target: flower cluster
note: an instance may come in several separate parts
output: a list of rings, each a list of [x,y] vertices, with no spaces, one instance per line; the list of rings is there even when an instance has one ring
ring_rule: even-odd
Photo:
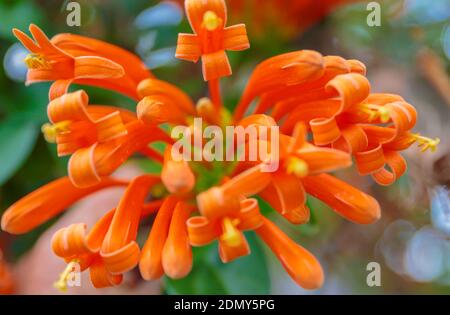
[[[135,55],[111,44],[77,35],[61,34],[49,39],[36,25],[29,26],[32,38],[15,28],[14,34],[31,53],[25,60],[28,67],[27,84],[43,81],[52,81],[47,109],[49,121],[42,129],[47,140],[56,143],[59,156],[69,155],[68,176],[54,181],[29,194],[11,206],[2,217],[2,229],[13,234],[25,233],[59,214],[81,198],[108,187],[122,186],[126,189],[118,205],[107,213],[91,228],[78,222],[56,232],[51,243],[54,253],[66,261],[69,269],[77,262],[83,270],[89,270],[92,283],[98,288],[121,284],[124,273],[138,266],[144,279],[153,280],[165,275],[174,279],[183,278],[190,272],[193,262],[192,246],[203,246],[217,240],[220,258],[225,264],[251,252],[243,232],[253,230],[278,258],[289,275],[301,286],[308,289],[320,288],[324,279],[322,268],[316,258],[304,248],[296,243],[260,212],[256,196],[264,200],[291,224],[303,224],[309,221],[310,211],[305,203],[308,194],[321,200],[346,219],[359,224],[369,224],[380,218],[380,207],[374,198],[328,173],[351,166],[354,160],[360,175],[370,175],[380,185],[390,185],[406,172],[406,163],[399,152],[418,142],[423,149],[435,149],[438,142],[412,133],[417,114],[413,106],[397,95],[371,93],[365,67],[361,62],[307,50],[296,51],[269,58],[255,68],[234,112],[230,113],[223,104],[219,79],[233,73],[226,52],[248,49],[249,45],[245,24],[228,26],[225,0],[185,0],[185,9],[194,34],[179,34],[176,54],[178,58],[194,62],[201,60],[204,80],[208,82],[210,96],[195,102],[178,87],[156,78]],[[264,161],[224,163],[219,180],[205,187],[204,183],[211,170],[211,163],[204,161],[200,163],[174,159],[170,151],[174,142],[164,126],[182,125],[190,128],[195,117],[220,126],[280,126],[279,169],[271,173],[263,171]],[[68,91],[72,84],[97,86],[124,94],[137,101],[136,113],[111,106],[91,104],[84,90]],[[112,174],[132,156],[138,154],[162,164],[161,175],[143,174],[129,181],[115,179]],[[139,227],[151,215],[155,216],[151,230],[142,247],[137,242]],[[164,154],[151,147],[156,141],[167,144]],[[56,284],[64,290],[67,271]],[[266,141],[257,133],[258,142]]]

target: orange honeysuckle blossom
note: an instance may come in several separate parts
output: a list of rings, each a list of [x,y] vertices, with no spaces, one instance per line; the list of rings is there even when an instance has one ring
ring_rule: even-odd
[[[212,0],[201,3],[195,0],[185,0],[186,13],[191,26],[195,34],[179,34],[176,55],[177,58],[195,62],[201,57],[203,69],[203,76],[206,81],[214,80],[222,77],[231,75],[232,71],[225,50],[234,50],[236,51],[248,49],[249,45],[245,25],[241,24],[226,27],[227,15],[225,2],[221,0]]]
[[[81,270],[89,270],[93,285],[100,288],[119,284],[126,272],[138,266],[144,280],[154,280],[164,275],[178,280],[189,274],[193,263],[192,246],[203,246],[217,240],[220,259],[225,263],[251,253],[245,237],[246,231],[253,230],[279,259],[290,276],[301,286],[308,289],[320,288],[325,278],[318,260],[308,251],[292,240],[260,212],[256,195],[263,199],[292,224],[306,224],[310,217],[306,202],[307,194],[321,200],[346,219],[359,224],[370,224],[382,215],[378,202],[370,196],[328,173],[351,166],[353,159],[360,174],[370,176],[381,185],[391,185],[406,171],[406,163],[399,153],[416,142],[423,150],[435,150],[439,140],[433,140],[411,132],[418,118],[415,108],[398,95],[371,93],[365,67],[361,62],[334,56],[324,56],[313,50],[300,50],[272,57],[257,65],[250,77],[234,113],[229,112],[221,97],[220,78],[231,74],[231,66],[224,51],[248,49],[249,45],[244,24],[226,27],[227,13],[225,0],[185,0],[185,7],[194,34],[180,34],[176,57],[193,61],[202,58],[204,79],[209,82],[210,98],[204,97],[196,102],[178,87],[154,77],[136,56],[110,44],[76,35],[62,34],[50,40],[33,24],[30,28],[34,41],[18,30],[13,32],[33,54],[24,60],[29,65],[28,82],[53,81],[47,113],[50,123],[42,126],[46,139],[56,143],[58,155],[69,155],[68,176],[51,182],[13,204],[2,216],[2,229],[13,234],[24,234],[57,215],[82,198],[100,190],[115,186],[127,187],[116,208],[109,211],[90,229],[83,223],[75,223],[55,233],[52,243],[53,252],[69,264],[54,286],[64,289],[71,269],[78,264]],[[254,161],[245,159],[252,141],[247,137],[238,152],[245,158],[224,162],[213,182],[209,174],[214,168],[211,162],[177,159],[172,152],[175,142],[160,125],[183,128],[197,132],[194,119],[199,117],[220,128],[260,126],[273,128],[268,131],[279,134],[278,143],[259,130],[255,135],[258,146],[264,145],[275,153],[278,169],[266,173],[267,160],[262,157]],[[68,92],[70,83],[91,84],[123,93],[136,100],[136,113],[108,105],[93,105],[83,90]],[[161,174],[142,174],[129,181],[115,179],[113,172],[134,155],[162,163]],[[140,226],[151,214],[155,217],[146,241],[142,247],[136,242]],[[162,154],[150,146],[155,141],[166,145]],[[190,141],[192,150],[201,150],[202,146]]]
[[[150,77],[151,73],[137,56],[121,48],[101,41],[72,34],[61,34],[50,40],[37,26],[32,24],[29,29],[34,40],[21,31],[16,29],[12,30],[14,34],[30,52],[25,61],[29,69],[27,76],[27,84],[45,81],[54,81],[49,94],[51,100],[66,93],[71,83],[76,83],[99,86],[117,91],[138,100],[136,90],[137,84],[144,79]]]

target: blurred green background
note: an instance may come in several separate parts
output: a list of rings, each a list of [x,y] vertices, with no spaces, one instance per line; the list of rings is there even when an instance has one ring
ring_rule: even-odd
[[[296,294],[309,293],[339,294],[361,293],[365,294],[450,293],[450,214],[448,190],[450,183],[450,151],[448,146],[450,106],[449,62],[450,58],[450,0],[381,0],[381,26],[369,27],[366,20],[369,13],[364,2],[343,4],[322,18],[321,13],[306,25],[297,21],[309,20],[316,12],[302,9],[291,13],[288,19],[274,13],[290,9],[290,1],[265,0],[267,7],[259,8],[254,0],[249,0],[236,12],[231,12],[234,21],[247,23],[252,48],[246,51],[230,54],[234,75],[223,80],[224,101],[230,108],[236,104],[253,66],[266,58],[284,52],[300,49],[314,49],[324,54],[359,59],[367,65],[369,78],[374,91],[400,94],[418,109],[420,122],[416,130],[440,138],[443,142],[438,152],[421,154],[416,147],[406,152],[409,164],[409,172],[390,188],[377,187],[369,179],[356,176],[355,169],[341,172],[340,176],[376,197],[382,206],[383,218],[372,226],[359,226],[346,222],[317,200],[307,200],[313,213],[311,222],[297,228],[278,219],[268,207],[264,206],[264,212],[297,241],[316,254],[323,265],[327,279],[323,289],[313,292],[307,292],[297,287],[284,272],[274,257],[249,233],[252,255],[227,265],[220,263],[215,245],[195,250],[194,270],[188,278],[176,281],[166,279],[160,284],[161,292],[172,294]],[[0,0],[0,213],[19,198],[51,180],[66,174],[67,159],[57,158],[54,144],[47,144],[40,132],[41,125],[47,121],[46,112],[48,84],[42,83],[24,87],[26,69],[22,61],[27,53],[11,34],[13,26],[25,31],[30,23],[38,24],[49,36],[63,32],[79,33],[101,39],[138,53],[158,78],[174,83],[196,99],[205,95],[206,89],[199,66],[175,60],[174,53],[178,32],[191,32],[181,9],[172,2],[129,0],[78,0],[82,8],[81,27],[69,27],[66,23],[68,1],[45,0],[35,1]],[[39,237],[54,222],[50,222],[31,233],[16,237],[0,232],[0,244],[12,266],[24,259]],[[93,103],[115,105],[133,109],[134,103],[123,96],[99,89],[82,87],[87,90]],[[367,263],[380,262],[382,273],[382,287],[370,287],[366,285]],[[256,24],[255,12],[263,16],[263,23]],[[230,6],[237,0],[229,0]]]

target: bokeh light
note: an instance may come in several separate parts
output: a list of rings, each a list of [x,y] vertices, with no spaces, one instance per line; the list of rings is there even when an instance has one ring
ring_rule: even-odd
[[[4,57],[3,63],[6,75],[11,79],[15,81],[21,82],[25,81],[26,77],[27,69],[23,61],[28,53],[22,45],[18,43],[15,43],[8,49]]]

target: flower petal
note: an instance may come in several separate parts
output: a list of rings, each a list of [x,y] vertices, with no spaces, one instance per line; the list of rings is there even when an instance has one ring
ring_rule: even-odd
[[[249,245],[244,235],[241,231],[237,231],[239,239],[239,245],[235,246],[232,246],[226,242],[219,240],[219,254],[220,258],[223,263],[228,263],[235,260],[239,258],[250,254],[250,250]]]
[[[100,255],[102,258],[105,265],[106,270],[113,275],[119,275],[133,269],[139,263],[140,253],[140,249],[138,245],[135,241],[131,241],[126,245],[116,250],[117,251],[105,252],[101,251]]]
[[[142,175],[135,178],[131,181],[119,203],[113,217],[111,224],[103,242],[101,250],[102,255],[118,251],[125,246],[129,246],[129,243],[136,239],[138,227],[140,220],[142,208],[151,186],[159,182],[159,178],[157,176],[147,175]]]
[[[60,229],[54,234],[51,242],[53,252],[58,256],[64,258],[87,253],[91,253],[91,252],[87,245],[86,238],[86,225],[81,223],[79,224],[73,224],[65,228]]]
[[[153,95],[144,97],[138,104],[137,107],[137,112],[138,118],[148,125],[157,125],[163,123],[171,123],[179,125],[181,124],[185,125],[186,121],[187,115],[181,111],[173,101],[173,100],[164,95]]]
[[[204,16],[207,11],[211,11],[215,13],[222,21],[222,27],[226,24],[227,14],[226,4],[224,0],[211,0],[207,1],[197,0],[185,0],[185,6],[186,14],[192,29],[194,30],[196,34],[201,33],[202,24],[203,22]]]
[[[304,148],[299,150],[295,152],[295,156],[305,161],[308,166],[308,171],[309,175],[314,175],[316,174],[334,171],[338,169],[345,168],[351,166],[352,164],[351,156],[347,153],[338,150],[326,148],[319,148],[315,147],[313,148]]]
[[[165,243],[167,239],[170,225],[173,214],[178,199],[170,195],[165,201],[158,212],[147,240],[141,252],[141,256],[139,266],[142,277],[147,280],[154,280],[160,278],[164,273],[162,262],[162,254]]]
[[[80,199],[94,192],[108,187],[117,186],[124,186],[124,182],[108,178],[102,178],[98,184],[87,188],[78,188],[74,186],[68,177],[64,177],[43,186],[16,202],[6,210],[2,217],[2,229],[13,234],[22,234],[27,232],[57,215],[71,205]]]
[[[194,62],[196,63],[199,59],[202,53],[201,49],[200,40],[198,36],[199,35],[191,34],[179,33],[178,38],[175,56],[176,58],[188,61]]]
[[[344,182],[328,174],[322,174],[315,176],[308,176],[302,179],[307,193],[321,200],[328,205],[340,215],[353,222],[361,224],[369,224],[378,220],[381,217],[379,203],[372,197],[364,193]]]
[[[324,279],[324,274],[319,262],[317,260],[312,254],[302,247],[294,242],[271,222],[267,219],[264,219],[264,223],[256,232],[261,239],[267,244],[278,258],[287,272],[296,283],[306,289],[317,289],[322,286]]]
[[[247,86],[237,107],[234,114],[235,121],[240,120],[245,113],[248,107],[255,97],[259,96],[265,92],[285,87],[291,85],[295,85],[316,79],[323,74],[323,60],[322,55],[317,52],[308,50],[302,50],[276,56],[268,59],[259,64],[253,72],[248,82]]]
[[[386,161],[386,163],[392,171],[390,171],[384,168],[373,173],[372,172],[372,176],[377,183],[381,185],[387,186],[392,184],[406,172],[407,166],[406,162],[402,156],[398,152],[394,151],[385,151],[384,154]]]
[[[224,29],[224,47],[226,50],[239,51],[249,49],[250,45],[248,38],[245,24],[239,24],[228,27]]]
[[[88,56],[75,57],[74,74],[74,79],[100,79],[113,78],[115,79],[123,77],[125,74],[124,68],[120,65],[108,59],[100,57]]]
[[[205,81],[209,81],[221,78],[222,77],[230,76],[232,73],[231,64],[230,66],[229,60],[225,51],[220,49],[219,51],[207,54],[203,54],[201,58],[202,58],[202,69],[203,77]]]
[[[193,246],[204,246],[210,243],[219,237],[220,233],[221,233],[220,226],[216,220],[211,222],[208,218],[201,216],[190,217],[186,222],[190,244]]]
[[[327,84],[326,87],[327,92],[332,93],[333,96],[339,96],[341,101],[341,106],[338,112],[334,113],[337,115],[354,105],[358,104],[365,100],[369,96],[370,92],[370,84],[367,78],[360,74],[356,73],[351,73],[347,74],[338,75]]]
[[[188,275],[192,268],[193,259],[191,246],[189,242],[187,229],[186,225],[186,221],[189,217],[193,209],[188,205],[180,201],[175,208],[171,221],[167,238],[162,253],[162,264],[164,271],[170,278],[175,279],[183,278]]]
[[[195,115],[195,106],[193,102],[189,96],[177,87],[167,82],[155,79],[146,79],[139,83],[138,88],[138,94],[141,99],[145,97],[145,96],[162,95],[172,100],[174,105],[178,106],[180,110],[188,114]]]
[[[306,194],[300,179],[293,175],[289,175],[281,172],[274,175],[272,182],[266,189],[258,194],[266,201],[278,212],[290,222],[294,224],[302,224],[309,221],[310,213],[308,208],[305,204],[306,200]]]
[[[108,271],[100,258],[98,258],[90,267],[90,279],[94,287],[98,289],[103,288],[119,285],[123,279],[123,275],[113,275]]]

